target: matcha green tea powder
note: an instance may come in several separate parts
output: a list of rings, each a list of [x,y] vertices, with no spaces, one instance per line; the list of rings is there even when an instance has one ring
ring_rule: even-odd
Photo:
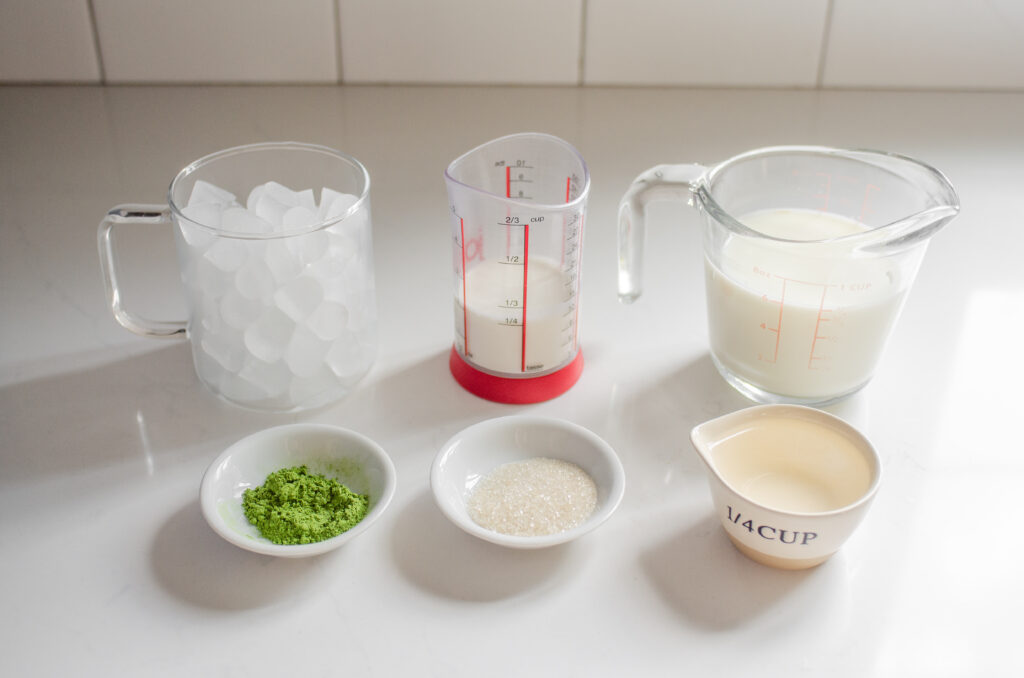
[[[333,479],[317,474],[312,474],[303,466],[282,469],[269,474],[262,487],[245,489],[242,503],[246,519],[260,530],[261,535],[276,544],[292,545],[313,543],[325,540],[349,530],[363,519],[368,512],[369,496],[355,493]]]

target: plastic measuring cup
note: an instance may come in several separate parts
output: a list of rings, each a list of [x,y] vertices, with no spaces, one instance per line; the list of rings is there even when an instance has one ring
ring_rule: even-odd
[[[640,295],[645,204],[656,199],[686,199],[702,215],[710,354],[721,375],[736,389],[756,401],[822,405],[855,392],[869,382],[915,276],[931,236],[960,211],[954,189],[940,172],[911,158],[882,152],[794,146],[766,148],[745,153],[710,168],[699,165],[659,165],[638,176],[622,200],[619,211],[619,295],[627,303]]]
[[[548,400],[568,390],[580,377],[583,365],[578,336],[580,271],[584,214],[590,185],[588,169],[579,152],[565,141],[547,134],[522,133],[491,140],[452,161],[445,173],[450,205],[453,245],[455,342],[448,362],[454,377],[465,389],[481,397],[504,403],[527,403]]]

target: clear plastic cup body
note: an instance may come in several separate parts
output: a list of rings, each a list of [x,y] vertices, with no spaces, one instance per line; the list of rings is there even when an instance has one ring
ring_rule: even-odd
[[[564,140],[544,134],[517,134],[490,141],[453,161],[446,172],[451,217],[455,351],[475,371],[506,379],[527,379],[550,375],[573,363],[579,355],[579,297],[584,216],[589,188],[589,174],[581,155]]]

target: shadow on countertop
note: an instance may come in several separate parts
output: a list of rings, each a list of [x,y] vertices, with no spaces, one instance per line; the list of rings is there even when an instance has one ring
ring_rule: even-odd
[[[405,506],[395,521],[392,539],[392,555],[401,573],[418,588],[441,597],[468,602],[492,602],[524,595],[557,583],[561,574],[568,576],[575,546],[570,544],[535,550],[516,550],[489,543],[467,534],[448,521],[436,506],[430,493],[424,490]]]

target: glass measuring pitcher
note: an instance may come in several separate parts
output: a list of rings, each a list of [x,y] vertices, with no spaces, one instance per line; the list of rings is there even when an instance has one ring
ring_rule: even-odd
[[[960,211],[954,189],[940,172],[914,159],[882,152],[796,146],[766,148],[745,153],[710,168],[699,165],[661,165],[644,172],[632,184],[619,206],[619,299],[630,303],[640,295],[645,204],[656,199],[685,199],[702,217],[709,340],[712,360],[727,382],[755,401],[822,405],[860,390],[870,379],[918,269],[930,237]]]
[[[445,173],[450,205],[453,245],[455,342],[448,362],[454,377],[464,388],[483,398],[506,403],[529,403],[550,399],[569,389],[579,378],[583,365],[578,332],[582,229],[590,182],[587,167],[578,151],[563,140],[546,134],[526,133],[502,137],[483,144],[452,161]]]
[[[110,211],[99,227],[100,256],[110,305],[116,319],[126,328],[146,337],[189,336],[195,369],[200,381],[218,396],[237,405],[268,411],[295,411],[322,406],[346,395],[368,371],[376,355],[376,314],[369,199],[369,174],[356,159],[327,147],[289,142],[256,144],[223,150],[195,161],[183,169],[170,184],[167,205],[119,205]],[[182,321],[152,321],[122,307],[114,245],[114,226],[172,223],[189,319]]]

